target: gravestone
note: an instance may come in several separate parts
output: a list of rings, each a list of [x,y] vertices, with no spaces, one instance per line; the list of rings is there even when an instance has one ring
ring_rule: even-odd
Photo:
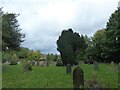
[[[40,61],[40,66],[44,66],[45,61]]]
[[[114,65],[114,63],[115,62],[111,61],[111,64]]]
[[[35,61],[33,59],[32,61],[32,65],[35,65]]]
[[[37,61],[35,61],[35,66],[37,66]]]
[[[37,61],[37,66],[39,66],[39,61]]]
[[[32,69],[32,63],[30,62],[24,62],[23,67],[25,72],[26,71],[31,71]]]
[[[20,64],[20,61],[16,62],[19,64]]]
[[[46,61],[46,66],[49,66],[49,61]]]
[[[82,67],[81,69],[78,65],[74,70],[73,73],[73,86],[74,90],[76,88],[83,88],[84,86],[84,73],[82,69]]]
[[[56,65],[57,62],[54,62],[53,65],[53,66],[57,66]]]
[[[68,64],[66,66],[66,72],[67,74],[71,74],[71,66],[72,65]]]
[[[97,61],[94,61],[94,70],[97,70],[98,72],[99,69]]]
[[[118,72],[120,72],[120,61],[118,67]]]

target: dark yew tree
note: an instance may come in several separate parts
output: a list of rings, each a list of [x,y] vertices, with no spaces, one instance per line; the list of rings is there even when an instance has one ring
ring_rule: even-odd
[[[12,13],[6,13],[2,15],[2,50],[5,51],[6,49],[13,50],[19,50],[20,46],[20,43],[24,41],[24,40],[21,39],[23,38],[26,36],[20,32],[21,30],[19,27],[18,20],[16,19],[19,15]]]
[[[81,48],[82,48],[86,45],[85,44],[83,37],[82,37],[77,33],[72,31],[72,29],[67,29],[69,30],[63,30],[61,36],[59,36],[59,39],[57,41],[57,46],[58,46],[57,50],[60,52],[62,60],[64,65],[69,64],[73,65],[74,64],[78,64],[77,60],[76,59],[77,54],[80,52]]]

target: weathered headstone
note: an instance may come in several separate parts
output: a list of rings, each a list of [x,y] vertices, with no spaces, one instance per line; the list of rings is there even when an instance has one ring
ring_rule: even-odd
[[[35,66],[37,66],[37,61],[35,61]]]
[[[56,66],[56,62],[55,61],[53,65]]]
[[[32,65],[35,65],[35,61],[33,59],[32,61]]]
[[[37,61],[37,66],[39,66],[39,61]]]
[[[94,61],[94,70],[97,70],[98,72],[99,68],[97,61]]]
[[[23,67],[25,72],[26,71],[31,71],[32,70],[32,66],[31,62],[24,62]]]
[[[46,61],[46,66],[49,66],[49,61]]]
[[[111,61],[111,64],[114,65],[114,63],[115,62]]]
[[[83,68],[81,68],[78,66],[74,69],[73,74],[73,88],[83,88],[84,86],[84,73],[82,69]]]
[[[44,66],[44,61],[40,61],[40,66]]]
[[[71,74],[71,66],[72,65],[68,64],[66,66],[66,72],[67,74]]]
[[[20,61],[16,62],[19,64],[20,64]]]
[[[118,67],[118,72],[120,72],[120,61]]]

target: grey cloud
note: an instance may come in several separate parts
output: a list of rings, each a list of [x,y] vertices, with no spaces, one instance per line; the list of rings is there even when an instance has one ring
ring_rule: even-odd
[[[5,0],[3,3],[3,9],[4,11],[13,12],[19,14],[20,12],[20,16],[18,18],[22,32],[26,34],[25,41],[25,42],[21,44],[22,46],[27,47],[31,49],[35,50],[39,49],[42,53],[58,53],[57,51],[57,47],[56,42],[61,33],[62,30],[66,29],[71,28],[75,31],[81,34],[86,34],[90,36],[91,36],[98,30],[105,27],[106,23],[107,22],[110,15],[114,12],[117,7],[117,1],[113,0],[106,0],[105,2],[102,0],[90,0],[92,1],[86,0],[62,0],[59,2],[65,2],[63,1],[70,2],[74,2],[72,3],[76,5],[72,5],[71,7],[75,8],[74,15],[73,19],[70,21],[65,23],[61,23],[59,22],[57,17],[52,16],[48,15],[52,13],[48,11],[44,12],[44,11],[48,5],[53,5],[58,1],[54,0],[31,0],[27,1],[21,0],[14,0],[8,1],[10,0]],[[45,14],[49,14],[45,16],[47,17],[45,18],[44,16]],[[98,3],[99,2],[101,3]]]

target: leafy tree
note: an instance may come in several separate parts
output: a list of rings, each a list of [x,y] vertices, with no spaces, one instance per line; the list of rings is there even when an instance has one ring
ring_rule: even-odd
[[[2,63],[7,62],[5,61],[9,61],[10,62],[12,58],[12,53],[8,52],[2,52]]]
[[[92,39],[92,40],[94,44],[94,52],[95,52],[94,56],[95,58],[94,57],[95,60],[101,62],[105,62],[103,61],[107,58],[105,56],[106,50],[105,46],[107,42],[106,34],[106,30],[104,29],[100,29],[102,30],[99,30],[95,33],[93,38]]]
[[[85,36],[81,35],[81,37],[83,41],[82,41],[84,44],[84,46],[82,47],[77,55],[77,59],[79,63],[80,60],[85,60],[85,55],[86,51],[85,51],[88,46],[89,40],[88,36],[86,34]]]
[[[16,52],[16,53],[19,59],[20,58],[29,58],[29,57],[31,53],[31,51],[27,48],[21,47],[19,51]]]
[[[54,59],[54,55],[52,54],[47,54],[47,60],[49,61],[53,61]]]
[[[58,58],[58,55],[56,54],[55,53],[53,61],[56,62]]]
[[[58,46],[57,50],[60,52],[62,60],[64,65],[69,64],[74,65],[72,64],[77,64],[78,63],[76,59],[77,54],[79,53],[80,49],[84,47],[85,45],[83,38],[82,37],[81,38],[79,34],[75,32],[75,33],[71,30],[73,29],[69,29],[67,30],[63,30],[61,36],[59,36],[59,39],[57,41],[57,46]]]
[[[2,50],[4,51],[8,49],[13,50],[18,50],[20,46],[20,43],[24,41],[24,40],[21,39],[24,38],[25,35],[20,32],[21,30],[19,27],[18,20],[16,18],[20,15],[18,15],[14,13],[6,13],[4,14],[3,12],[2,19]]]
[[[2,18],[3,12],[1,7],[0,10],[0,51],[2,51],[2,46],[1,48],[2,44]]]
[[[107,23],[106,27],[107,35],[106,33],[107,39],[108,41],[106,46],[105,46],[108,52],[106,53],[107,55],[107,59],[117,62],[119,62],[120,58],[120,8],[119,8],[116,10],[115,11],[110,17],[108,22]]]
[[[38,50],[36,51],[32,51],[29,56],[28,59],[33,60],[40,60],[41,56],[41,52]]]

